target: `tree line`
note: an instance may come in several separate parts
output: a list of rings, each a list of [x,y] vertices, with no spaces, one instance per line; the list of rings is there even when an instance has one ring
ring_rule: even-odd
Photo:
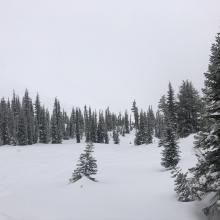
[[[97,112],[86,106],[82,109],[73,107],[69,117],[65,110],[62,110],[59,100],[55,98],[53,110],[51,116],[48,109],[44,107],[41,103],[39,95],[37,95],[34,104],[29,95],[28,90],[26,90],[21,102],[19,97],[14,93],[11,101],[4,98],[1,99],[0,104],[0,145],[31,145],[37,143],[45,143],[60,144],[64,140],[75,139],[78,144],[82,141],[97,143],[104,143],[109,144],[110,134],[115,144],[120,144],[120,135],[124,136],[129,133],[133,127],[131,118],[127,111],[123,114],[119,113],[119,114],[112,113],[108,107],[106,110]]]
[[[204,73],[205,77],[202,100],[197,92],[189,81],[184,81],[180,88],[180,92],[177,96],[177,101],[175,101],[174,92],[170,83],[167,95],[162,97],[159,103],[159,109],[157,113],[158,117],[158,121],[162,125],[157,128],[160,140],[159,146],[163,146],[162,155],[162,160],[161,164],[166,168],[172,170],[173,177],[175,178],[175,190],[177,193],[179,201],[185,202],[204,199],[202,198],[211,193],[214,195],[209,206],[204,209],[205,214],[209,216],[209,219],[219,219],[220,199],[220,32],[216,36],[216,42],[212,45],[210,58],[208,67],[208,71]],[[177,166],[180,159],[179,153],[179,149],[177,141],[179,137],[186,137],[191,133],[196,133],[195,138],[194,147],[198,161],[195,167],[193,167],[185,173]]]

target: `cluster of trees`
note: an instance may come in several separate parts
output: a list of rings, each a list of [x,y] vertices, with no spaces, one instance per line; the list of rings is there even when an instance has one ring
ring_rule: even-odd
[[[151,106],[149,107],[147,112],[144,112],[142,109],[139,114],[139,112],[138,108],[135,101],[134,101],[132,105],[132,109],[131,109],[133,113],[134,121],[132,128],[134,127],[135,129],[135,139],[134,141],[135,145],[149,144],[152,143],[154,133],[155,125],[155,118],[154,113]]]
[[[65,110],[61,110],[60,102],[56,97],[53,110],[51,117],[47,108],[46,108],[41,104],[39,95],[37,95],[34,104],[32,101],[27,90],[26,90],[22,100],[14,93],[11,101],[2,98],[0,104],[0,145],[31,145],[37,143],[46,143],[58,144],[63,142],[61,141],[75,138],[77,143],[80,143],[84,138],[86,142],[100,143],[104,143],[108,144],[111,135],[115,144],[119,144],[120,140],[119,135],[124,135],[129,133],[132,128],[130,117],[126,110],[124,115],[111,113],[108,107],[104,112],[102,111],[96,112],[85,106],[83,110],[79,108],[73,108],[70,117],[68,115]]]
[[[171,123],[173,132],[176,137],[184,137],[194,132],[198,132],[195,138],[195,148],[197,152],[198,161],[195,167],[191,168],[187,173],[183,173],[176,165],[174,162],[172,168],[174,168],[175,185],[176,185],[175,189],[178,195],[179,200],[185,202],[203,198],[203,196],[211,192],[216,194],[217,198],[216,201],[220,200],[220,120],[220,33],[218,33],[216,37],[216,41],[212,46],[208,70],[205,74],[205,87],[203,90],[203,97],[202,103],[197,93],[188,82],[184,82],[181,88],[181,92],[178,96],[177,109],[175,116],[171,119],[176,123]],[[211,206],[205,209],[206,214],[212,215],[215,211],[209,211],[214,209],[215,205],[214,202]],[[187,90],[191,90],[194,97],[189,100],[185,96]],[[174,148],[174,145],[170,143],[167,147],[162,141],[162,145],[166,148]],[[165,142],[166,144],[168,139],[172,140],[174,138],[168,138],[168,136],[165,131]],[[165,152],[163,159],[167,162],[169,161]],[[163,130],[167,131],[169,126],[165,123],[165,129]],[[198,108],[201,107],[201,111],[194,110]],[[216,207],[220,204],[216,203]],[[183,109],[178,107],[183,106]],[[166,113],[165,115],[165,120],[166,122]],[[214,216],[210,216],[211,219]]]
[[[203,115],[205,107],[204,103],[198,92],[190,81],[187,80],[182,82],[182,84],[177,95],[175,95],[172,85],[169,82],[167,95],[162,96],[159,102],[158,109],[156,115],[156,119],[155,136],[160,139],[159,146],[163,146],[162,156],[162,160],[161,164],[166,168],[171,169],[175,168],[178,163],[180,159],[179,153],[179,149],[177,141],[180,138],[186,137],[191,134],[195,133],[201,130],[204,125],[204,121],[201,116]]]

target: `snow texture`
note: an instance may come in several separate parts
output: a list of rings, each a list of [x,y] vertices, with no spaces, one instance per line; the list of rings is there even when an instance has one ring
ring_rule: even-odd
[[[71,176],[81,152],[83,151],[85,144],[77,144],[73,141],[66,141],[62,144],[56,145],[47,145],[39,144],[31,146],[18,147],[5,146],[0,148],[0,220],[147,220],[203,220],[205,217],[202,212],[199,202],[182,203],[178,202],[174,190],[174,181],[171,177],[170,172],[162,168],[160,164],[161,156],[161,148],[157,147],[158,143],[154,140],[154,144],[137,146],[133,146],[134,135],[129,135],[121,139],[120,145],[108,144],[95,144],[95,148],[94,155],[98,163],[98,173],[95,178],[100,182],[93,182],[85,178],[73,184],[69,184],[69,179]],[[194,162],[192,147],[193,139],[191,135],[189,138],[181,140],[180,143],[182,154],[181,168],[189,168]]]

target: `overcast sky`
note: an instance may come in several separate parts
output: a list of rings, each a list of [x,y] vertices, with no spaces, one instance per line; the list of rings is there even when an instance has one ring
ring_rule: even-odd
[[[56,95],[60,99],[62,105],[69,110],[72,105],[79,106],[90,105],[98,109],[109,105],[112,110],[118,111],[130,108],[132,101],[136,99],[138,106],[145,109],[149,105],[156,107],[159,99],[167,90],[167,85],[170,79],[176,90],[183,79],[190,79],[199,90],[203,85],[203,74],[207,69],[211,45],[214,41],[216,33],[220,31],[220,0],[214,0],[100,0],[0,0],[0,96],[10,97],[14,88],[19,95],[24,93],[25,88],[29,89],[31,95],[35,97],[37,90],[45,104],[51,106]]]

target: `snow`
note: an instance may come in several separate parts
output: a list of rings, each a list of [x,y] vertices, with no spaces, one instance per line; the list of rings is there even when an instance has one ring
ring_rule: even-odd
[[[196,151],[194,147],[193,148],[194,136],[196,135],[192,134],[186,138],[184,138],[180,139],[178,144],[180,148],[181,154],[180,152],[181,160],[179,163],[179,167],[180,166],[183,172],[187,172],[189,168],[191,168],[195,166],[197,162]]]
[[[161,148],[157,148],[157,141],[150,145],[133,146],[133,135],[129,135],[122,139],[120,145],[108,144],[95,144],[95,150],[94,154],[98,163],[98,172],[96,179],[100,182],[93,182],[85,178],[73,184],[69,184],[68,180],[71,176],[80,154],[84,148],[84,143],[78,144],[71,140],[59,145],[47,145],[39,144],[31,146],[17,147],[6,146],[0,147],[0,220],[147,220],[201,220],[205,219],[198,202],[184,203],[178,202],[174,190],[174,182],[169,171],[162,168],[160,164],[161,152]],[[181,167],[190,167],[194,162],[192,147],[192,135],[189,138],[180,140],[180,144],[183,158],[181,162]]]

